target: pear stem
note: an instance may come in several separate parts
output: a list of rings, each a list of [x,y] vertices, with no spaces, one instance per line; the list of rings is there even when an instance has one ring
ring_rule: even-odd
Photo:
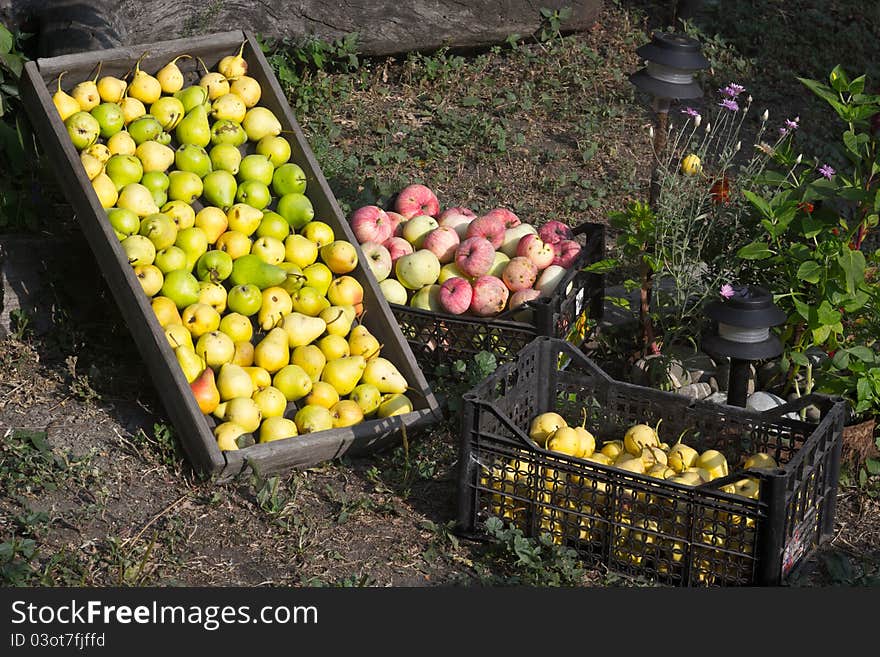
[[[197,61],[201,64],[205,71],[205,74],[208,74],[210,71],[204,62],[200,57],[196,57]]]
[[[96,82],[100,74],[102,67],[103,61],[99,61],[97,65],[97,69],[95,75],[95,77],[91,81]]]
[[[170,63],[172,65],[176,65],[177,60],[180,59],[184,59],[191,58],[193,57],[189,54],[181,54],[174,58]]]
[[[63,75],[67,73],[67,71],[63,71],[61,72],[60,72],[57,78],[57,89],[56,93],[62,91],[61,88],[61,79]]]

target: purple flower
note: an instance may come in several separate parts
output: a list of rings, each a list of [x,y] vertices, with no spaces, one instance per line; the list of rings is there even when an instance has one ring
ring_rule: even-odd
[[[728,299],[734,296],[735,292],[734,288],[729,284],[724,284],[720,289],[719,293],[723,298]]]
[[[823,164],[817,171],[825,178],[830,180],[832,176],[836,173],[834,169],[827,164]]]
[[[695,109],[690,107],[685,107],[685,108],[681,110],[681,112],[689,116],[694,118],[700,116],[699,112]]]
[[[737,102],[731,98],[725,98],[722,102],[717,105],[731,111],[735,112],[739,110],[739,106]]]
[[[745,91],[745,87],[741,85],[734,83],[729,83],[727,86],[719,90],[722,95],[730,99],[734,99],[738,96]]]
[[[798,128],[798,119],[792,120],[786,119],[785,122],[785,126],[790,130],[794,130]]]

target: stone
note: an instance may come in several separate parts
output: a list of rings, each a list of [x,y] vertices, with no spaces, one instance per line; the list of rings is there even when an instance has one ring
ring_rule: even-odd
[[[727,394],[724,392],[716,392],[705,398],[705,402],[706,401],[718,404],[727,405]]]
[[[706,353],[692,348],[688,346],[680,346],[676,345],[667,349],[667,353],[675,356],[687,371],[692,382],[708,382],[708,379],[715,374],[717,370],[717,366],[714,360]]]
[[[675,391],[675,393],[694,400],[704,399],[710,396],[713,392],[709,384],[704,382],[697,382],[682,386]]]
[[[762,412],[771,410],[786,403],[786,400],[773,393],[762,391],[757,391],[750,394],[746,402],[746,408]]]
[[[652,354],[634,362],[631,371],[631,381],[637,385],[676,389],[691,383],[690,375],[681,362],[664,354]]]

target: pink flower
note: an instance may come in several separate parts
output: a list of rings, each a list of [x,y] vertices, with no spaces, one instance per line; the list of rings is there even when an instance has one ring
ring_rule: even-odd
[[[729,284],[724,284],[720,289],[719,293],[723,298],[728,299],[734,296],[735,292],[734,288]]]

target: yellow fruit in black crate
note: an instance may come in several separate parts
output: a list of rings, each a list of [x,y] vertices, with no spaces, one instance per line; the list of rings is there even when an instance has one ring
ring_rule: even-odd
[[[627,429],[623,440],[625,450],[633,455],[640,455],[644,447],[655,447],[659,446],[659,439],[655,429],[645,424],[636,424]]]
[[[567,423],[563,417],[557,413],[553,412],[545,412],[533,418],[529,430],[529,437],[540,446],[545,446],[550,435],[561,427],[567,426]]]
[[[700,454],[689,445],[679,442],[670,447],[667,453],[667,464],[674,470],[679,473],[683,472],[694,464]]]
[[[774,469],[778,467],[775,459],[767,453],[755,453],[746,459],[743,465],[744,469]]]
[[[604,442],[599,452],[609,458],[613,462],[621,453],[625,451],[623,440],[612,440]]]

